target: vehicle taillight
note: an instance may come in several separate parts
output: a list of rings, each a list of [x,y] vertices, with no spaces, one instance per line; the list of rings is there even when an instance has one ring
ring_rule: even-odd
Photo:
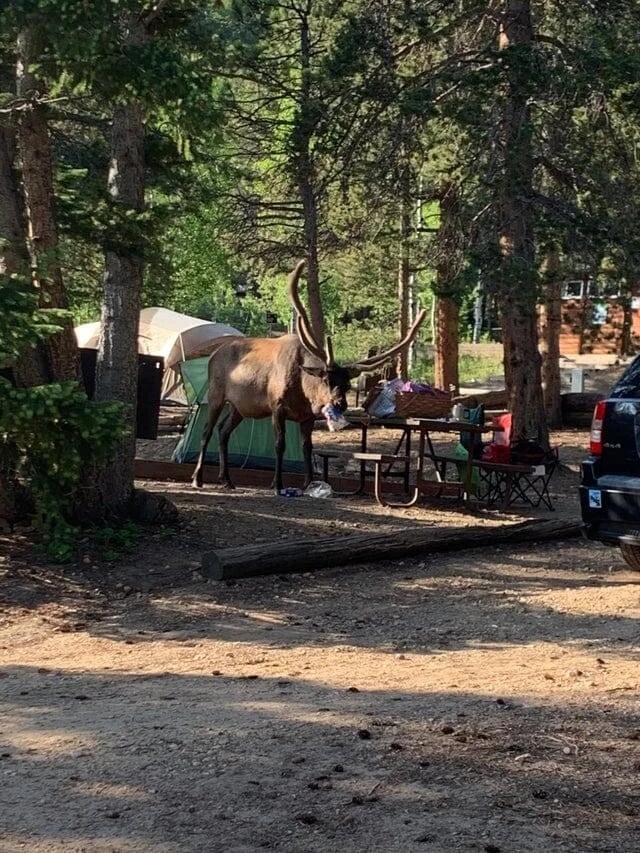
[[[599,456],[602,454],[602,427],[607,405],[605,401],[601,401],[596,404],[592,421],[590,436],[590,451],[592,455]]]

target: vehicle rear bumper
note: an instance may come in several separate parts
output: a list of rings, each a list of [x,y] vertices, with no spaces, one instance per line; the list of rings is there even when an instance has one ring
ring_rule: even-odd
[[[640,477],[621,475],[597,476],[597,460],[588,460],[582,464],[582,480],[579,490],[582,518],[585,524],[585,534],[588,539],[614,544],[621,542],[640,545]]]

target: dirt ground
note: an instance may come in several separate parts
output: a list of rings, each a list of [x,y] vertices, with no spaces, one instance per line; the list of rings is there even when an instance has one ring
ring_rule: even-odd
[[[77,566],[46,566],[20,536],[1,540],[0,585],[0,851],[123,851],[245,853],[266,848],[294,853],[428,851],[638,851],[640,775],[640,577],[627,569],[616,551],[580,540],[499,548],[223,583],[205,582],[198,571],[203,550],[241,544],[357,531],[469,524],[500,525],[547,512],[465,511],[455,504],[388,512],[369,499],[279,499],[265,491],[241,489],[228,493],[210,484],[200,493],[183,484],[145,483],[175,500],[183,514],[179,530],[146,530],[135,552],[112,563],[87,540]],[[585,446],[584,432],[554,434],[564,465],[552,487],[559,517],[577,518],[577,467]]]

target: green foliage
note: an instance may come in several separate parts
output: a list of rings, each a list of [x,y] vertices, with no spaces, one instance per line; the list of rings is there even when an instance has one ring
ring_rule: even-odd
[[[102,559],[110,562],[120,559],[123,555],[133,552],[140,541],[141,529],[139,525],[132,521],[126,521],[116,526],[108,525],[97,527],[91,529],[89,539],[91,543],[99,552]]]
[[[60,322],[68,315],[65,311],[54,309],[39,309],[39,293],[30,285],[17,277],[0,276],[0,366],[18,357],[27,345],[43,339],[60,330]]]
[[[69,559],[72,554],[75,531],[72,522],[74,505],[84,472],[91,463],[105,461],[123,433],[121,405],[110,403],[90,403],[85,394],[75,383],[62,383],[23,389],[14,388],[4,380],[0,380],[0,465],[2,470],[29,483],[35,503],[38,523],[44,533],[48,554],[59,561]]]
[[[29,485],[35,504],[38,523],[44,534],[47,551],[54,559],[65,560],[71,557],[75,533],[72,521],[74,504],[83,473],[90,463],[106,459],[122,433],[121,407],[116,404],[92,404],[76,383],[53,384],[31,388],[15,388],[3,378],[0,382],[0,478],[5,486],[18,479]],[[39,293],[29,284],[14,277],[0,276],[0,364],[8,364],[20,357],[26,347],[44,339],[60,329],[59,322],[69,315],[66,311],[38,308]]]

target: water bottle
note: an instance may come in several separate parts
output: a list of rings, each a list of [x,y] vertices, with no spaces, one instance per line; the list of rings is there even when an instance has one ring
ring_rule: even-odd
[[[285,487],[279,491],[280,496],[289,498],[302,496],[304,494],[302,490],[298,488],[292,487]]]

